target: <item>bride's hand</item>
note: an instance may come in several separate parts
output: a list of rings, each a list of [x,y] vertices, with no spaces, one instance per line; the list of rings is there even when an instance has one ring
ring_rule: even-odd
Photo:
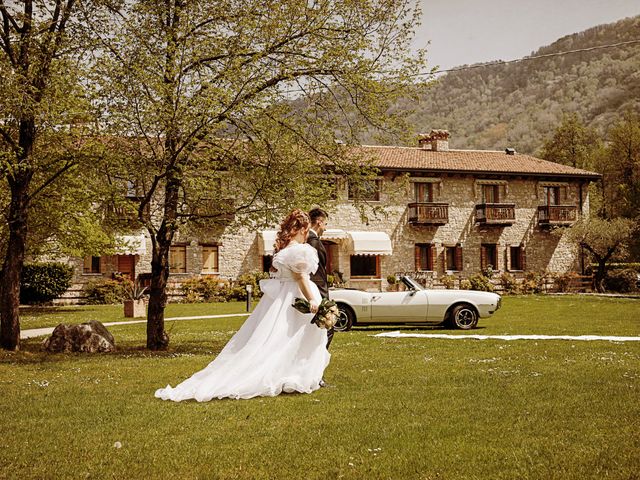
[[[310,302],[310,312],[314,314],[316,314],[318,311],[319,305],[314,302]]]

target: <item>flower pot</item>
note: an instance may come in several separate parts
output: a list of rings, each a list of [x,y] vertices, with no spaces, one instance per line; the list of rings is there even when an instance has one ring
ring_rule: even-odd
[[[146,304],[143,298],[136,300],[126,300],[124,303],[124,316],[128,318],[146,317]]]

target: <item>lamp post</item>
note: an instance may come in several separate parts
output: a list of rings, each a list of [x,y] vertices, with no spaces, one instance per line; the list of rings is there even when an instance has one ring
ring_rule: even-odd
[[[250,312],[251,308],[251,299],[252,289],[252,285],[248,284],[245,287],[247,292],[246,309],[247,312]]]

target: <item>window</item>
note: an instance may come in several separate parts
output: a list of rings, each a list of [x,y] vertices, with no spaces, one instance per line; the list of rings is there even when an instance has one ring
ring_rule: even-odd
[[[445,271],[462,271],[463,268],[462,263],[462,248],[459,244],[455,246],[451,246],[445,247],[444,261],[445,265]]]
[[[567,196],[567,186],[543,186],[544,196],[544,205],[560,205],[566,202]]]
[[[433,203],[433,183],[416,182],[414,185],[414,189],[415,201],[418,203]]]
[[[484,270],[490,267],[493,270],[498,270],[497,248],[497,244],[481,244],[481,270],[485,271]]]
[[[267,273],[270,272],[271,266],[272,266],[273,256],[271,255],[263,255],[263,269],[262,271]]]
[[[186,273],[186,246],[182,245],[175,245],[170,247],[169,256],[169,269],[171,273]]]
[[[202,245],[202,274],[215,274],[219,273],[219,264],[218,245]]]
[[[357,199],[361,200],[378,201],[380,200],[380,190],[381,182],[378,178],[374,180],[366,180],[357,186],[349,182],[348,196],[349,200]]]
[[[380,278],[379,260],[379,256],[375,255],[351,255],[350,263],[351,269],[351,277]]]
[[[100,268],[100,257],[96,256],[88,256],[84,258],[83,273],[88,274],[96,274],[101,273]]]
[[[509,264],[509,270],[525,270],[525,266],[524,247],[520,246],[510,246],[509,249],[509,257],[510,255]]]
[[[436,254],[436,249],[434,245],[430,244],[415,244],[415,267],[416,271],[433,271],[434,269]]]
[[[482,185],[483,203],[500,203],[502,195],[501,194],[501,185]]]

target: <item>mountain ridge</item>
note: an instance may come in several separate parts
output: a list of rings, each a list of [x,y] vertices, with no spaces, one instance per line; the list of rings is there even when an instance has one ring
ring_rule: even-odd
[[[450,147],[460,149],[483,149],[502,150],[506,147],[513,147],[524,153],[537,154],[546,137],[550,136],[566,114],[577,113],[584,123],[604,135],[608,127],[620,118],[626,110],[640,111],[640,42],[595,50],[562,54],[568,51],[585,49],[640,39],[640,16],[623,19],[614,23],[599,25],[580,32],[564,36],[549,45],[541,47],[523,60],[511,63],[498,63],[488,62],[465,66],[461,69],[448,72],[418,94],[417,110],[415,99],[402,98],[393,108],[396,113],[406,111],[406,121],[412,130],[425,132],[434,129],[447,129],[451,132]],[[561,55],[532,59],[532,57],[557,53]]]

